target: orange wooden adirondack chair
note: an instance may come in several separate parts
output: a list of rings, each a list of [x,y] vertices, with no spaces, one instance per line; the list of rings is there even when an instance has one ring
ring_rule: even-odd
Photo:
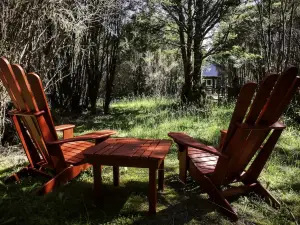
[[[99,143],[116,133],[116,131],[106,130],[95,132],[80,136],[73,137],[73,131],[74,125],[63,125],[55,127],[52,118],[40,78],[34,73],[25,74],[23,69],[18,65],[15,64],[11,65],[6,58],[2,57],[0,60],[0,77],[16,109],[10,112],[13,121],[17,132],[25,151],[30,164],[15,174],[8,178],[8,180],[14,179],[18,181],[20,176],[28,173],[42,175],[51,179],[38,190],[38,194],[45,194],[53,190],[53,188],[65,183],[79,175],[81,171],[87,169],[90,165],[85,162],[82,151],[95,144],[86,140],[95,140],[95,143]],[[56,131],[63,131],[63,139],[59,140]],[[44,171],[48,168],[54,170],[55,174],[54,176]]]
[[[178,145],[179,149],[178,155],[180,167],[179,175],[182,182],[186,182],[187,170],[194,179],[200,183],[200,187],[208,194],[211,200],[221,207],[218,207],[229,216],[232,220],[237,220],[238,218],[236,213],[227,200],[229,198],[248,193],[253,191],[270,202],[275,207],[280,207],[279,202],[259,183],[258,178],[272,151],[285,126],[278,120],[296,92],[300,82],[300,78],[297,77],[298,70],[293,67],[285,71],[281,76],[275,75],[269,75],[262,81],[256,94],[253,98],[257,85],[254,83],[249,83],[243,86],[240,92],[231,120],[228,131],[221,131],[221,139],[219,148],[204,145],[186,134],[177,132],[172,132],[168,134]],[[242,186],[230,186],[230,184],[237,182],[242,183]]]

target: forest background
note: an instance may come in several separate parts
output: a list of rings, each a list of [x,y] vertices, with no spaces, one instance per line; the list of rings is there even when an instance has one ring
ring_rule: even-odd
[[[267,73],[281,73],[287,66],[300,64],[299,50],[300,46],[300,2],[295,0],[239,0],[117,0],[70,0],[66,1],[56,0],[47,1],[43,0],[3,0],[0,4],[0,52],[12,62],[20,63],[29,72],[33,71],[40,75],[43,80],[47,96],[50,102],[52,111],[80,113],[87,110],[96,115],[96,104],[101,102],[104,114],[108,114],[111,101],[116,99],[140,96],[165,96],[176,98],[182,103],[205,107],[206,98],[205,87],[201,74],[203,67],[210,64],[215,64],[220,72],[218,91],[230,87],[237,89],[247,81],[260,82]],[[11,108],[8,103],[9,99],[2,86],[0,86],[1,121],[0,134],[4,136],[7,109]],[[295,103],[291,114],[297,120],[298,110]]]
[[[243,84],[250,81],[259,83],[268,73],[280,73],[287,67],[293,65],[300,67],[300,0],[294,0],[8,0],[0,0],[0,56],[6,56],[11,63],[18,63],[28,72],[36,72],[42,79],[55,124],[76,124],[75,135],[105,129],[118,130],[118,137],[154,138],[165,139],[170,131],[184,132],[208,145],[218,145],[220,130],[228,127],[238,92]],[[95,206],[91,193],[93,181],[92,170],[87,170],[76,179],[57,191],[42,198],[33,194],[37,187],[46,181],[42,179],[29,177],[18,184],[3,184],[3,180],[28,163],[8,114],[12,107],[9,97],[0,81],[0,135],[1,139],[0,156],[0,224],[203,224],[229,224],[229,220],[216,212],[216,206],[207,201],[207,197],[199,194],[200,186],[190,180],[184,188],[178,180],[178,166],[176,146],[173,144],[165,162],[166,190],[158,197],[158,214],[152,218],[145,216],[148,209],[147,195],[148,171],[131,168],[121,168],[121,188],[115,188],[112,184],[112,170],[108,167],[104,168],[103,179],[106,186],[104,209]],[[278,210],[273,209],[255,195],[240,198],[232,203],[240,216],[239,224],[298,224],[300,220],[300,182],[299,177],[300,153],[300,106],[298,93],[281,119],[287,126],[262,174],[260,180],[283,206]],[[203,76],[202,69],[214,64],[219,73],[216,90],[218,101],[211,100]]]

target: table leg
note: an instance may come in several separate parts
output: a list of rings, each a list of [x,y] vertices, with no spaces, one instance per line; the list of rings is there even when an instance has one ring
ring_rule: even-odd
[[[164,189],[164,160],[163,160],[160,165],[159,167],[158,174],[158,190],[163,191]]]
[[[149,206],[149,212],[150,214],[154,214],[156,213],[157,195],[156,179],[157,169],[153,168],[149,168],[149,192],[148,196]]]
[[[94,185],[93,189],[94,195],[96,202],[99,202],[101,200],[102,196],[102,175],[101,177],[102,170],[102,166],[99,164],[93,164],[93,171]]]
[[[119,178],[119,166],[113,166],[113,182],[115,186],[119,186],[119,181],[120,183]]]

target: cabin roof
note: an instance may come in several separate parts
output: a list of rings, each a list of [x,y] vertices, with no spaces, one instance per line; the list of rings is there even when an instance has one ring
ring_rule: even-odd
[[[202,76],[205,77],[218,77],[219,75],[219,73],[216,66],[212,64],[209,65],[204,67],[202,71]]]

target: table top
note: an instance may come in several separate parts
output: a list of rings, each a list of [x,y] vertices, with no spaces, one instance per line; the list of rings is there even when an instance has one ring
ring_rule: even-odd
[[[103,165],[136,166],[134,167],[158,167],[163,160],[166,156],[171,146],[172,142],[171,140],[148,139],[126,138],[110,138],[100,143],[88,148],[83,152],[88,163],[100,163]]]
[[[112,156],[127,157],[149,159],[149,158],[154,159],[164,159],[170,148],[172,141],[170,140],[148,139],[126,138],[110,138],[100,143],[88,148],[83,152],[86,157],[97,156]]]

